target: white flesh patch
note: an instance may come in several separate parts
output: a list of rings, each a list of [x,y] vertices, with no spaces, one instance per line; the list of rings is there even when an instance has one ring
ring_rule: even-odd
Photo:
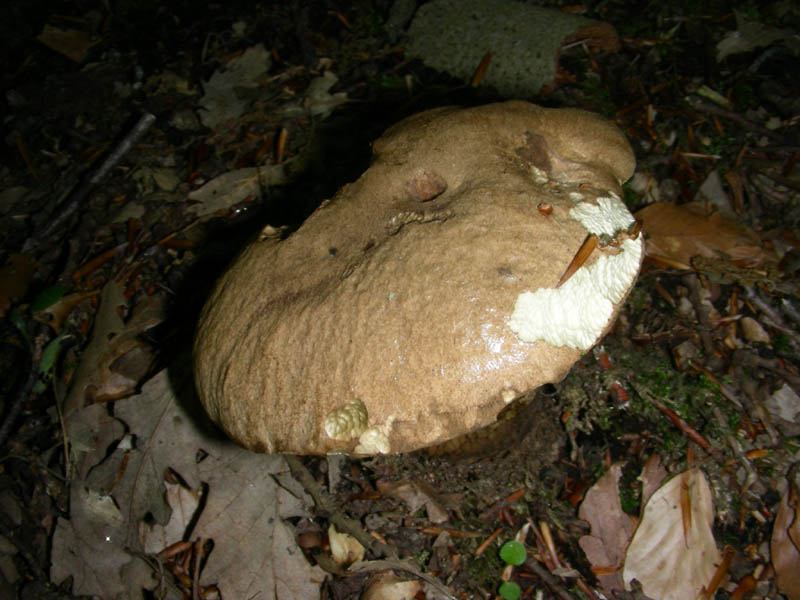
[[[620,254],[603,256],[590,266],[581,268],[559,288],[543,288],[533,292],[528,291],[519,295],[509,322],[509,327],[522,341],[529,342],[544,341],[553,346],[567,346],[586,351],[594,345],[611,319],[614,307],[625,295],[637,274],[643,249],[641,237],[635,240],[627,239],[621,245]]]
[[[598,235],[604,234],[613,237],[621,230],[626,230],[635,220],[623,202],[615,196],[597,198],[596,205],[589,202],[581,202],[569,211],[570,217],[580,222],[591,233]]]

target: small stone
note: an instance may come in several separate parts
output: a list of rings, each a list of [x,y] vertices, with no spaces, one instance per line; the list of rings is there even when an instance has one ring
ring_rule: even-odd
[[[770,336],[758,321],[750,317],[743,317],[740,321],[741,330],[743,335],[747,341],[751,342],[770,343]]]

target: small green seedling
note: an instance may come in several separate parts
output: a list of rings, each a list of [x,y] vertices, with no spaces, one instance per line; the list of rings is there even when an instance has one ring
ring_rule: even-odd
[[[526,550],[524,545],[517,541],[512,540],[505,543],[500,550],[500,558],[508,565],[519,566],[526,560]],[[499,587],[498,592],[504,600],[517,600],[521,595],[521,588],[517,583],[510,581],[505,581]]]
[[[523,563],[526,558],[526,550],[524,545],[520,542],[511,540],[505,543],[500,550],[500,558],[507,564],[517,566]]]
[[[499,587],[498,591],[501,597],[505,600],[517,600],[521,595],[521,590],[520,586],[516,583],[511,581],[504,581]]]

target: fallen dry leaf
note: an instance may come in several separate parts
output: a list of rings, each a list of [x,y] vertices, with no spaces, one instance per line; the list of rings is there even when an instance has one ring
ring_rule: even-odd
[[[129,430],[113,452],[91,470],[87,478],[72,481],[70,515],[57,521],[53,540],[51,578],[59,583],[72,576],[74,595],[96,595],[107,599],[128,598],[129,592],[154,588],[157,583],[152,566],[154,557],[145,553],[145,542],[150,549],[181,540],[190,526],[192,538],[212,539],[214,546],[199,576],[199,585],[217,584],[225,598],[289,599],[318,597],[324,574],[318,567],[310,567],[295,542],[293,529],[284,519],[307,515],[310,502],[296,486],[289,490],[279,482],[289,471],[282,457],[251,453],[233,444],[211,426],[193,394],[190,369],[186,366],[162,371],[144,385],[141,394],[115,402],[114,414]],[[165,472],[174,472],[190,491],[205,487],[209,492],[195,513],[187,519],[193,500],[178,493],[175,500],[168,504]],[[144,521],[157,523],[149,531],[141,526]],[[84,408],[98,416],[100,405]],[[172,513],[177,507],[187,513],[176,518]]]
[[[155,360],[153,350],[139,338],[140,334],[163,321],[163,296],[157,295],[142,298],[137,305],[131,318],[125,322],[119,312],[127,305],[122,286],[111,280],[104,286],[101,296],[101,303],[96,316],[91,339],[81,358],[81,362],[73,376],[69,393],[64,402],[65,417],[89,403],[118,399],[134,392],[143,377],[148,374]]]
[[[236,123],[238,118],[248,110],[257,96],[262,80],[272,64],[272,57],[263,44],[260,43],[249,48],[229,61],[223,67],[212,74],[208,81],[203,82],[204,96],[199,100],[200,118],[205,126],[217,131],[222,131]]]
[[[126,519],[112,497],[82,485],[72,485],[70,491],[70,519],[59,518],[52,541],[52,553],[51,579],[55,582],[60,582],[72,576],[72,593],[78,595],[94,595],[109,599],[122,598],[126,589],[142,589],[153,584],[149,577],[142,579],[123,578],[123,571],[132,559],[125,551]]]
[[[584,536],[579,539],[579,544],[592,566],[593,571],[604,590],[610,593],[624,588],[620,567],[634,528],[633,519],[623,511],[619,497],[618,486],[622,473],[622,466],[618,463],[612,466],[587,492],[579,510],[579,517],[591,524],[591,535]]]
[[[227,211],[238,204],[255,199],[262,199],[263,191],[276,186],[286,185],[296,180],[309,167],[312,157],[311,151],[304,151],[278,164],[268,164],[256,167],[249,167],[238,169],[221,174],[188,194],[188,199],[195,203],[188,206],[187,210],[200,218],[207,218]]]
[[[174,543],[182,540],[200,504],[202,497],[202,489],[191,489],[179,482],[165,481],[166,493],[166,499],[171,511],[167,524],[139,522],[139,533],[144,552],[148,554],[157,554]]]
[[[332,557],[339,566],[346,568],[355,562],[363,560],[365,553],[365,548],[356,538],[346,533],[339,532],[332,523],[328,529],[328,535]]]
[[[33,314],[34,320],[48,325],[58,334],[61,330],[64,321],[75,307],[87,299],[96,296],[100,290],[92,290],[73,293],[65,296],[46,308]]]
[[[789,491],[782,498],[774,522],[770,548],[772,563],[776,573],[778,590],[790,600],[800,600],[800,550],[800,519],[798,515],[797,506],[793,506],[790,502],[790,497],[794,495]]]
[[[261,198],[262,191],[268,187],[263,178],[263,169],[258,167],[248,167],[223,173],[188,194],[188,198],[197,204],[188,205],[188,210],[194,213],[199,217],[211,216],[223,212],[240,203],[248,200]]]
[[[734,10],[737,25],[736,30],[727,32],[725,36],[717,45],[717,61],[721,61],[731,55],[748,52],[760,47],[768,46],[777,42],[789,44],[791,40],[796,39],[795,33],[789,30],[772,27],[748,18],[749,14],[745,12]]]
[[[70,471],[79,479],[85,479],[90,469],[101,462],[108,454],[109,450],[125,434],[125,427],[121,422],[110,415],[106,406],[97,404],[88,406],[84,409],[74,413],[64,420],[67,433],[67,442],[70,450],[71,460]]]
[[[704,474],[696,467],[675,476],[662,486],[651,496],[644,509],[643,517],[635,532],[626,554],[623,575],[627,587],[634,578],[641,583],[644,593],[656,600],[694,600],[711,580],[721,557],[714,540],[711,528],[714,517],[711,492]],[[689,515],[684,514],[686,503],[682,504],[681,495],[688,496]]]
[[[77,63],[83,62],[90,48],[100,40],[92,41],[87,32],[75,29],[61,29],[45,24],[41,33],[37,36],[37,40],[51,49],[67,57]]]
[[[418,592],[422,591],[422,586],[420,582],[416,580],[405,580],[398,577],[390,571],[377,574],[370,583],[361,597],[361,600],[413,600]]]
[[[647,206],[636,213],[635,217],[643,222],[642,228],[646,236],[646,250],[647,256],[656,260],[660,259],[677,268],[691,269],[691,257],[700,256],[711,258],[719,258],[721,253],[728,256],[735,261],[740,261],[749,266],[759,265],[769,258],[769,254],[762,248],[760,239],[756,233],[748,228],[728,220],[716,213],[708,215],[703,207],[694,203],[679,206],[671,203],[659,202]]]
[[[449,517],[443,501],[438,498],[436,492],[428,485],[420,481],[405,481],[393,482],[380,480],[376,483],[379,491],[383,494],[400,500],[406,504],[408,511],[412,514],[424,506],[430,523],[445,523]]]
[[[667,475],[667,470],[662,466],[659,455],[653,455],[648,458],[643,467],[638,479],[642,484],[642,489],[641,504],[643,508],[646,505],[649,499],[661,484]]]

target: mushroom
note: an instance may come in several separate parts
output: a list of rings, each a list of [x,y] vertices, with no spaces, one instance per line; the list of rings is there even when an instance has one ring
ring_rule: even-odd
[[[364,455],[407,452],[438,444],[490,424],[504,407],[528,390],[562,379],[573,364],[608,331],[639,270],[643,246],[632,216],[620,198],[620,186],[632,173],[636,162],[624,135],[614,125],[595,114],[573,109],[545,109],[519,100],[465,109],[450,107],[431,110],[406,118],[373,143],[374,161],[362,176],[320,206],[296,231],[281,241],[268,230],[246,248],[218,282],[201,315],[194,347],[195,382],[199,396],[211,418],[233,439],[255,452],[317,454],[341,451]],[[557,285],[583,246],[580,263],[561,285]],[[596,237],[590,249],[583,243]]]

